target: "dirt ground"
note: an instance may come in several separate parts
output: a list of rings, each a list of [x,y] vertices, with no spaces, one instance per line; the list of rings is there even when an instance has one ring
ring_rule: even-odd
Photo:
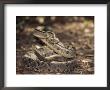
[[[36,16],[32,17],[26,16],[17,16],[16,19],[16,74],[94,74],[94,17],[90,16],[86,17],[82,16],[78,17],[76,16],[70,17],[71,16],[54,17],[56,16],[48,17],[44,17]],[[45,27],[47,26],[51,27],[53,31],[60,40],[61,42],[68,43],[72,43],[75,49],[75,56],[73,60],[72,58],[72,63],[64,65],[62,65],[58,66],[58,67],[62,69],[60,70],[55,71],[54,69],[58,68],[57,67],[57,66],[51,66],[51,69],[46,68],[46,64],[48,64],[48,68],[50,64],[51,65],[49,62],[45,63],[45,65],[35,61],[26,59],[24,60],[23,56],[32,45],[34,40],[31,33],[32,32],[32,28],[35,28],[41,25]]]

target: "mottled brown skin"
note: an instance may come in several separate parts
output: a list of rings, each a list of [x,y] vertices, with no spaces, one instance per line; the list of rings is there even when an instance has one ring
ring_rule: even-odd
[[[65,47],[63,43],[59,41],[59,39],[55,36],[54,32],[50,31],[36,30],[34,30],[33,35],[38,38],[43,42],[51,49],[59,55],[60,55],[67,58],[73,58],[74,56],[74,52],[75,52],[72,46],[70,44],[67,49],[66,47]]]

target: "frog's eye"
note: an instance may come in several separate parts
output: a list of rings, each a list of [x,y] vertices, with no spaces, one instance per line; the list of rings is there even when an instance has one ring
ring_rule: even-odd
[[[51,33],[47,33],[47,37],[50,38],[54,38],[52,34]]]
[[[55,34],[53,32],[49,31],[47,33],[53,36]]]

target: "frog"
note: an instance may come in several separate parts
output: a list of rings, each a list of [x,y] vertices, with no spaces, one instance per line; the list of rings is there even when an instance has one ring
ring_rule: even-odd
[[[61,56],[67,58],[73,58],[75,55],[75,49],[72,44],[68,45],[66,45],[59,40],[59,38],[57,38],[56,34],[51,30],[52,31],[47,31],[40,29],[35,28],[33,31],[32,35],[35,37],[36,37],[41,40],[44,44],[56,53],[57,55],[54,56]],[[37,52],[38,52],[37,48],[36,51]]]

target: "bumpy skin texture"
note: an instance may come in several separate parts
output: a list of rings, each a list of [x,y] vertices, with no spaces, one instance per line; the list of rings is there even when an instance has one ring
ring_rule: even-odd
[[[51,31],[46,31],[38,30],[34,30],[33,35],[38,38],[43,42],[51,49],[58,54],[64,57],[69,58],[73,58],[75,53],[75,52],[74,48],[70,45],[65,47],[65,45],[61,42],[60,41],[55,35],[55,33]]]

